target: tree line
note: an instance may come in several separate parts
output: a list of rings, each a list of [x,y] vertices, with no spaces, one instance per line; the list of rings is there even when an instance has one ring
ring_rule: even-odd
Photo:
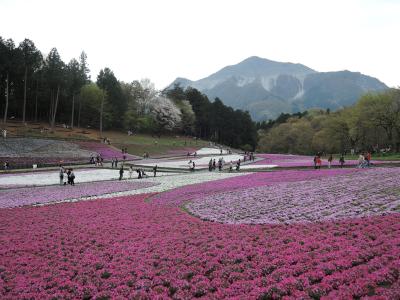
[[[378,151],[382,149],[399,152],[400,148],[400,89],[389,89],[383,92],[375,93],[368,93],[362,96],[355,105],[333,112],[326,110],[310,110],[303,113],[291,115],[281,115],[278,121],[265,122],[256,124],[259,130],[260,138],[258,146],[260,151],[266,152],[279,153],[313,154],[318,152],[333,153],[348,153],[353,149],[357,151]]]
[[[212,102],[207,97],[195,89],[189,88],[185,90],[178,86],[161,91],[156,90],[153,83],[147,79],[128,83],[118,80],[111,69],[105,68],[100,71],[95,81],[91,80],[85,51],[65,64],[56,48],[52,48],[46,56],[36,47],[33,41],[26,39],[16,46],[12,39],[4,39],[0,37],[0,108],[3,113],[2,118],[4,124],[12,118],[25,122],[48,122],[52,129],[58,124],[65,124],[70,127],[99,128],[101,136],[103,129],[116,129],[155,134],[176,133],[195,136],[231,146],[252,150],[256,147],[257,139],[256,127],[248,113],[225,106],[219,98]]]

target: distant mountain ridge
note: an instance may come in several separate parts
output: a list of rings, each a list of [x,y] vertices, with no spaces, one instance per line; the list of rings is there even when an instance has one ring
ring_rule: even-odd
[[[302,64],[278,62],[258,57],[252,56],[235,65],[227,66],[205,78],[195,81],[184,78],[177,78],[169,87],[179,84],[183,89],[190,86],[199,90],[208,96],[212,101],[218,96],[226,105],[249,111],[253,119],[258,121],[277,117],[281,113],[292,113],[313,108],[319,108],[335,110],[355,103],[360,96],[366,92],[383,90],[388,88],[385,84],[375,78],[356,72],[345,71],[329,72],[318,72]]]

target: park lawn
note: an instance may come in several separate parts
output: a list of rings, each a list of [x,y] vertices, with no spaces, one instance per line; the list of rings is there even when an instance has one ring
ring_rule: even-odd
[[[373,156],[373,159],[377,160],[390,161],[400,160],[400,153],[392,153],[390,154],[382,154],[375,156]]]
[[[178,136],[172,135],[153,136],[149,134],[135,134],[129,137],[126,132],[111,130],[109,131],[103,131],[103,137],[107,137],[111,142],[111,146],[115,147],[119,149],[123,148],[127,148],[129,154],[141,156],[146,152],[151,156],[158,155],[182,154],[195,151],[197,149],[208,145],[208,141],[196,140],[191,137]],[[9,137],[13,136],[52,139],[72,140],[91,141],[100,141],[99,129],[83,128],[76,127],[72,129],[63,128],[58,124],[52,133],[47,123],[29,123],[25,127],[21,122],[13,121],[9,121],[6,127]],[[42,127],[48,129],[41,133]]]
[[[196,140],[190,137],[185,137],[170,135],[154,136],[143,134],[134,134],[132,137],[120,132],[110,131],[103,134],[111,141],[111,145],[120,149],[126,147],[129,154],[141,156],[146,152],[151,156],[154,155],[159,155],[172,153],[181,151],[182,153],[187,152],[192,152],[191,149],[197,149],[208,145],[208,142],[201,140]]]
[[[49,126],[47,123],[28,123],[26,127],[20,122],[15,122],[9,121],[5,127],[7,129],[9,137],[17,136],[18,137],[41,138],[50,139],[76,140],[90,140],[94,138],[95,130],[84,130],[80,128],[69,129],[61,127],[58,124],[52,133]],[[46,130],[42,132],[41,131],[42,128],[46,128]]]

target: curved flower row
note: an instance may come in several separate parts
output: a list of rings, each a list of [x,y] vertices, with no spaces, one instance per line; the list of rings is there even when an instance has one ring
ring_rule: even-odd
[[[46,299],[50,298],[67,299],[188,299],[198,297],[213,299],[233,298],[242,299],[311,299],[347,299],[369,297],[380,299],[400,299],[400,214],[334,222],[288,225],[229,225],[202,221],[183,212],[178,208],[144,203],[145,195],[134,196],[97,201],[70,203],[32,208],[0,209],[0,299]]]
[[[116,149],[105,144],[96,142],[85,142],[79,141],[74,143],[80,146],[80,148],[90,151],[92,151],[98,154],[104,159],[106,160],[110,160],[116,157],[120,160],[122,160],[124,155],[121,151],[119,151]],[[129,154],[125,154],[127,160],[138,158],[137,156]],[[88,162],[89,160],[90,156],[89,158],[88,156]]]
[[[69,185],[63,186],[47,186],[31,188],[20,188],[9,190],[0,190],[0,208],[3,208],[45,203],[56,202],[86,197],[90,197],[119,192],[146,188],[157,185],[156,183],[137,181],[129,181],[113,182],[109,181],[107,182],[97,182],[78,184],[74,186]]]
[[[221,173],[227,175],[231,174],[235,177],[219,179],[217,181],[218,177],[213,178],[214,180],[186,186],[164,192],[155,196],[151,200],[155,203],[165,205],[179,206],[190,200],[197,199],[201,199],[204,197],[218,193],[225,192],[234,191],[235,193],[243,189],[261,186],[266,186],[286,182],[301,181],[315,179],[322,177],[329,177],[347,174],[351,174],[361,170],[351,169],[327,169],[319,171],[309,170],[284,170],[276,172],[261,172],[238,176],[233,175],[238,173]],[[210,176],[218,173],[206,173],[205,176]]]
[[[365,171],[354,172],[343,176],[325,177],[315,180],[288,182],[272,185],[214,194],[206,197],[198,197],[192,202],[187,204],[186,208],[192,213],[206,220],[228,223],[252,223],[309,222],[365,216],[400,211],[400,168],[378,168]]]
[[[276,165],[279,167],[313,167],[314,165],[312,156],[293,155],[277,154],[259,154],[255,155],[259,158],[262,158],[262,160],[257,161],[251,165]],[[346,160],[344,166],[354,166],[358,165],[358,160]],[[372,160],[371,162],[374,164],[378,164],[393,163],[388,161],[376,161]],[[337,158],[332,161],[332,166],[339,166],[340,164]],[[322,166],[327,168],[328,164],[327,159],[322,159]]]

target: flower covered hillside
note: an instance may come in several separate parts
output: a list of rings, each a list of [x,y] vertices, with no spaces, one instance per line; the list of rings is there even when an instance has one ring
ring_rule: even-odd
[[[323,176],[313,179],[268,184],[263,186],[212,194],[195,198],[192,202],[187,204],[186,208],[192,213],[206,220],[228,223],[253,223],[309,222],[367,216],[389,213],[400,212],[400,168],[378,168],[365,171],[350,172],[341,176]],[[320,172],[310,171],[315,174]]]
[[[308,299],[312,298],[343,299],[376,296],[387,299],[400,298],[400,214],[352,220],[312,224],[282,225],[228,225],[201,221],[174,207],[157,205],[144,202],[146,194],[122,198],[63,204],[32,208],[0,209],[0,295],[1,299],[48,299],[52,298],[73,299],[162,299],[166,298],[185,299],[200,297],[211,299],[231,298],[262,299]]]

